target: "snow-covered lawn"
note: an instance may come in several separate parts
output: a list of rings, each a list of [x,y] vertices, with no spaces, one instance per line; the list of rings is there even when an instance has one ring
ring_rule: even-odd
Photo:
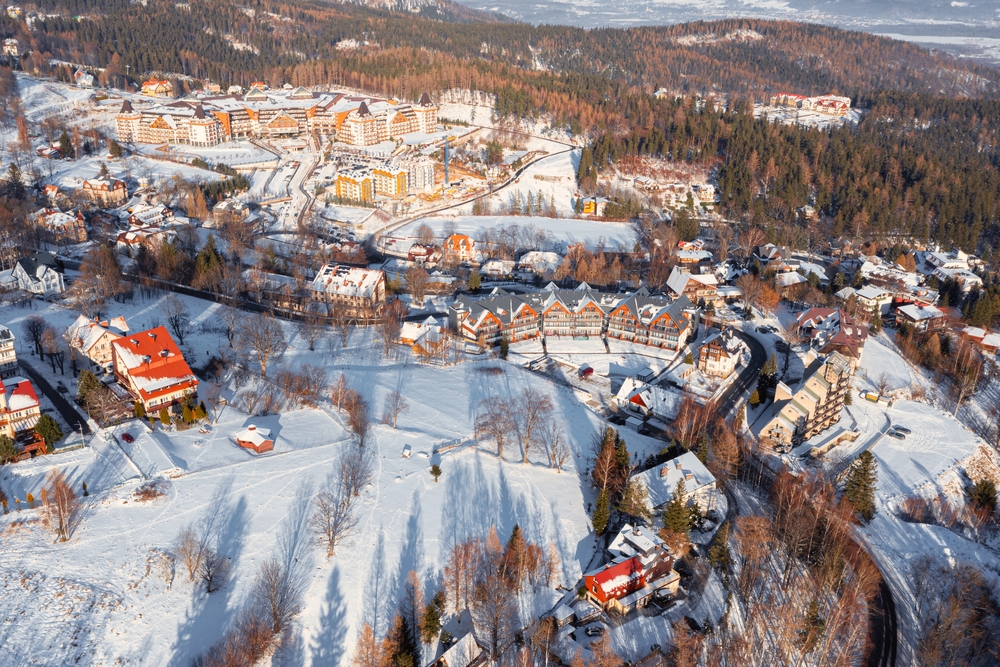
[[[556,218],[525,216],[467,216],[433,217],[419,219],[393,232],[393,236],[398,237],[416,236],[416,229],[422,224],[427,224],[439,238],[446,226],[454,227],[455,231],[478,238],[482,229],[516,225],[524,229],[531,227],[549,232],[553,240],[563,248],[568,245],[582,243],[591,250],[602,241],[605,247],[611,249],[620,247],[631,250],[635,241],[634,231],[629,223],[604,222],[567,218]]]
[[[5,609],[17,611],[0,630],[8,664],[82,664],[185,665],[218,639],[241,606],[260,561],[276,553],[291,553],[303,585],[305,606],[299,621],[295,665],[347,665],[361,623],[375,620],[383,632],[403,581],[411,568],[420,573],[431,596],[452,545],[496,526],[503,541],[517,523],[531,542],[556,546],[562,560],[560,583],[573,586],[591,560],[595,546],[585,506],[593,500],[585,472],[591,437],[603,422],[570,390],[508,363],[480,360],[443,368],[417,364],[403,347],[386,360],[369,330],[353,332],[345,351],[338,340],[321,341],[312,353],[291,325],[283,322],[290,345],[282,364],[325,364],[333,381],[343,371],[349,383],[368,399],[377,422],[386,394],[399,388],[411,405],[396,429],[376,424],[369,446],[377,451],[376,477],[359,502],[360,527],[329,562],[305,526],[312,496],[327,482],[350,443],[342,416],[330,405],[253,419],[228,406],[208,433],[154,429],[136,419],[113,430],[119,439],[96,436],[87,448],[0,468],[0,483],[11,498],[37,492],[52,467],[64,471],[78,490],[85,480],[90,491],[82,523],[70,542],[55,545],[32,509],[0,518],[5,547],[0,573],[5,589]],[[526,466],[513,446],[502,463],[489,445],[433,454],[435,445],[473,435],[478,400],[493,394],[513,395],[529,385],[548,392],[556,404],[555,416],[570,441],[574,455],[561,474],[549,468],[538,452]],[[208,597],[190,583],[178,562],[171,587],[159,562],[181,529],[190,524],[210,526],[233,565],[233,578],[225,589]],[[181,349],[200,362],[226,344],[224,336],[200,324],[216,320],[218,305],[185,297],[195,326]],[[258,456],[236,447],[232,433],[251,422],[270,428],[276,434],[275,452]],[[124,315],[135,332],[159,322],[160,299],[113,306],[107,316]],[[59,330],[77,315],[55,304],[39,310],[9,309],[0,319],[18,333],[24,316],[38,313]],[[166,495],[144,504],[131,495],[144,478],[166,475]],[[550,588],[523,599],[525,614],[545,613],[560,595]],[[630,448],[642,456],[659,449],[660,441],[624,432]],[[427,470],[438,461],[444,473],[436,484]],[[483,365],[502,365],[501,376],[479,372]],[[133,444],[119,438],[124,431],[136,438]],[[400,457],[406,444],[413,450],[410,458]]]

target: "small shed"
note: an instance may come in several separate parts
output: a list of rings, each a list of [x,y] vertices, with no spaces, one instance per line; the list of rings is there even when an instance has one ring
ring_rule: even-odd
[[[411,447],[409,444],[405,444],[403,449],[401,453],[401,457],[404,458],[410,458],[411,454]]]
[[[252,450],[259,454],[273,450],[273,439],[268,429],[251,424],[235,434],[235,438],[238,445],[244,448]]]

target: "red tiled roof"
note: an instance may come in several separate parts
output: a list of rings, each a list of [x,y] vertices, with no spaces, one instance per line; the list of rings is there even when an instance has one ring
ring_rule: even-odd
[[[111,342],[116,354],[116,370],[130,377],[144,400],[149,398],[176,390],[178,385],[186,383],[195,386],[197,381],[176,344],[165,327],[161,326],[149,330],[122,337]]]

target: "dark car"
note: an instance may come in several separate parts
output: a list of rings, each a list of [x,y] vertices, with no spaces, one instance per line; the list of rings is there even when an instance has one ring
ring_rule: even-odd
[[[133,443],[134,442],[134,438],[131,434],[126,432],[122,434],[122,438],[125,442],[129,443]]]
[[[602,636],[605,632],[605,627],[602,625],[593,625],[585,628],[585,633],[587,637]]]
[[[895,431],[906,434],[911,434],[912,432],[910,429],[899,425],[894,425],[893,428]]]
[[[889,436],[899,440],[905,440],[906,436],[904,434],[896,432],[897,431],[890,431],[886,434]]]

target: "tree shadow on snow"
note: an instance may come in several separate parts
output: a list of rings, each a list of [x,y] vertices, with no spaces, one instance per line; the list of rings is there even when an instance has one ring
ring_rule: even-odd
[[[336,665],[341,663],[345,649],[346,627],[346,607],[340,587],[340,572],[338,567],[334,566],[329,579],[318,630],[311,641],[312,664],[317,666]]]
[[[385,537],[384,532],[380,527],[376,541],[373,560],[369,569],[368,578],[362,600],[367,600],[361,623],[368,623],[372,628],[376,636],[382,636],[387,629],[392,606],[388,598],[391,586],[385,558]]]

